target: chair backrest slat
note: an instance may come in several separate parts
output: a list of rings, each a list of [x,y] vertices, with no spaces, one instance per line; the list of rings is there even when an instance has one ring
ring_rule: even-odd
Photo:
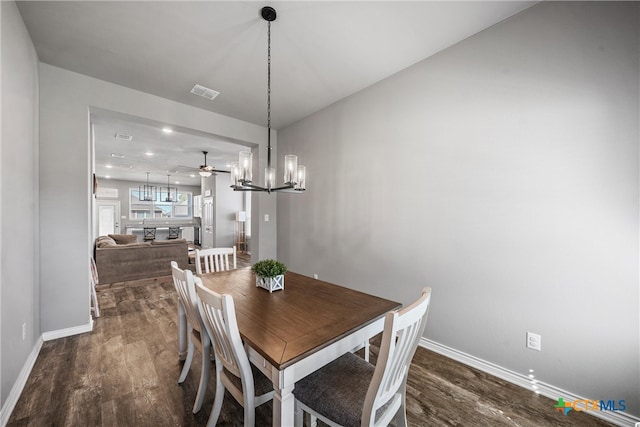
[[[373,377],[366,396],[362,417],[363,425],[372,425],[387,424],[396,411],[400,404],[400,393],[405,392],[401,388],[406,386],[406,377],[420,338],[424,331],[426,324],[431,295],[431,288],[424,288],[419,299],[405,308],[388,313],[385,318],[385,322],[381,346]],[[376,419],[377,410],[391,400],[395,400],[383,414],[378,414],[378,419]]]
[[[237,268],[237,257],[236,246],[231,247],[212,248],[202,249],[196,249],[195,253],[196,271],[197,275],[221,271],[225,271]],[[231,255],[232,259],[232,264],[230,264],[229,256]]]

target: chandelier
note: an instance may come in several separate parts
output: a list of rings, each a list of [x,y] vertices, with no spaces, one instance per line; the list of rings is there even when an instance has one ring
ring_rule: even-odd
[[[147,179],[146,184],[139,185],[139,191],[138,193],[140,201],[144,201],[149,202],[155,200],[156,196],[156,187],[149,184],[149,177],[150,173],[146,171]]]
[[[267,21],[267,42],[268,47],[267,52],[267,129],[268,133],[267,160],[267,166],[265,170],[265,182],[264,186],[255,185],[252,181],[252,160],[253,155],[251,151],[241,151],[239,154],[239,161],[231,164],[231,187],[235,191],[259,191],[268,193],[285,190],[305,191],[306,187],[306,168],[302,165],[298,165],[298,160],[296,155],[285,155],[284,162],[284,184],[281,186],[276,186],[276,170],[271,165],[271,22],[276,19],[276,12],[274,8],[267,6],[261,9],[261,15],[263,19]]]

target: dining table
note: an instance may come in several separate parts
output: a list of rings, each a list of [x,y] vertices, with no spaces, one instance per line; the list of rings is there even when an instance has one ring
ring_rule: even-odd
[[[296,382],[346,353],[360,347],[368,340],[383,331],[385,313],[401,307],[400,303],[289,271],[284,276],[284,289],[272,292],[256,286],[255,274],[248,268],[199,275],[204,286],[220,294],[228,294],[233,296],[240,335],[245,343],[250,361],[272,381],[274,387],[273,412],[273,426],[292,426],[294,422],[295,401],[292,392]],[[180,328],[186,329],[186,318],[179,319]],[[187,343],[182,338],[179,347]]]

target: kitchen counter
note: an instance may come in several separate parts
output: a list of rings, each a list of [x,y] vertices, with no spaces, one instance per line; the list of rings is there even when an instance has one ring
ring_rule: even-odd
[[[199,244],[200,226],[199,224],[189,223],[173,223],[167,224],[150,223],[146,224],[130,224],[125,226],[125,234],[129,234],[136,235],[138,243],[143,241],[143,229],[146,227],[156,227],[156,240],[167,240],[170,227],[180,227],[180,238],[184,238],[190,241],[194,241],[195,244]]]

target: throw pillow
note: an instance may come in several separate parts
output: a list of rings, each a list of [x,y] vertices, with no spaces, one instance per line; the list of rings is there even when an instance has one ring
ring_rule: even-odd
[[[97,240],[96,245],[97,248],[113,247],[117,246],[116,242],[112,239],[107,237],[106,238],[102,238]]]

